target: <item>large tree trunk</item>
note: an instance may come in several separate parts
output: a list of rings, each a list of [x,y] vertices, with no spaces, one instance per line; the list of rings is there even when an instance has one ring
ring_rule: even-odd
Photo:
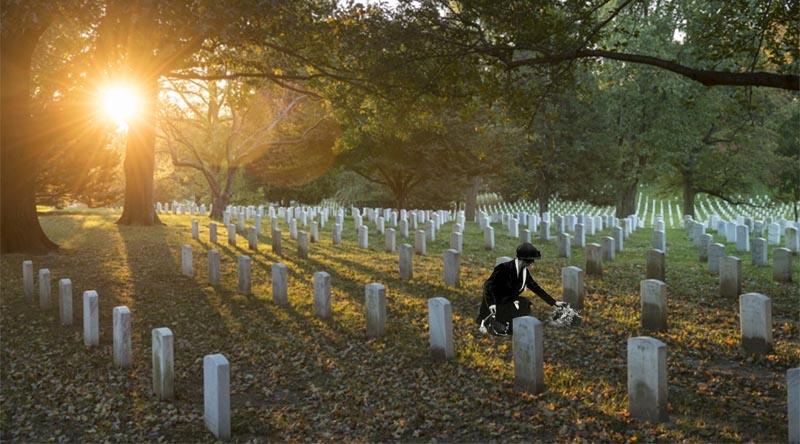
[[[638,186],[638,180],[637,180],[630,183],[626,184],[619,194],[617,195],[616,210],[616,217],[623,218],[636,213],[636,201]]]
[[[17,34],[4,34],[0,48],[0,113],[1,119],[0,132],[0,253],[13,253],[43,254],[58,248],[45,234],[39,222],[36,209],[35,186],[38,162],[42,148],[42,140],[37,137],[42,132],[36,130],[31,114],[30,81],[32,55],[38,41],[46,26],[38,30],[26,30]]]
[[[158,85],[156,79],[152,79],[147,82],[142,103],[141,116],[130,123],[124,163],[125,181],[125,191],[123,212],[117,223],[123,225],[149,225],[162,224],[155,211],[153,195],[155,160],[155,131]]]
[[[220,192],[219,189],[210,184],[212,192],[213,200],[211,218],[217,220],[222,220],[224,212],[229,204],[232,193],[233,184],[237,168],[229,168],[226,173],[224,189]],[[281,205],[283,205],[283,201],[281,198]]]
[[[477,205],[477,198],[481,183],[480,177],[473,177],[470,182],[467,192],[465,214],[465,221],[475,221]]]
[[[694,185],[693,178],[691,174],[686,172],[682,172],[683,198],[683,215],[691,215],[693,218],[695,215],[694,211],[696,192]]]
[[[550,195],[549,191],[544,191],[544,190],[537,194],[537,199],[539,206],[539,215],[542,216],[544,212],[549,212],[549,207]]]

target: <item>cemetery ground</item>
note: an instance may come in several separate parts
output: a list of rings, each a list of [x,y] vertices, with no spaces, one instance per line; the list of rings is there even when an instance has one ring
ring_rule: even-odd
[[[742,258],[742,293],[759,292],[772,298],[774,351],[764,356],[747,355],[739,344],[738,299],[719,298],[718,276],[709,274],[683,229],[667,229],[666,275],[669,329],[665,334],[641,330],[639,287],[645,276],[645,252],[650,248],[652,228],[636,230],[612,262],[605,261],[603,277],[585,276],[584,324],[570,328],[544,327],[545,392],[535,395],[513,391],[512,339],[480,335],[474,322],[483,284],[499,256],[512,256],[518,241],[497,228],[495,251],[484,250],[480,227],[469,221],[464,234],[460,287],[444,286],[442,253],[449,248],[450,223],[444,224],[424,256],[414,255],[412,281],[398,279],[398,254],[384,252],[384,239],[370,226],[369,250],[359,248],[352,218],[345,221],[342,245],[331,245],[331,222],[320,230],[320,242],[310,244],[309,259],[298,259],[296,243],[281,220],[283,255],[277,257],[270,248],[269,221],[264,223],[257,253],[248,250],[246,233],[239,233],[236,248],[227,245],[223,228],[217,246],[208,242],[208,219],[200,218],[200,240],[191,240],[191,216],[161,215],[166,227],[140,228],[114,225],[117,215],[106,211],[48,212],[41,219],[47,234],[62,246],[60,253],[44,256],[2,256],[2,285],[0,422],[3,442],[215,442],[203,423],[203,356],[216,353],[224,354],[230,362],[232,442],[392,442],[783,442],[787,441],[786,371],[800,364],[798,295],[800,291],[800,260],[794,259],[793,283],[774,283],[771,267],[751,267],[750,253],[736,253],[734,244],[726,244],[727,253]],[[631,418],[627,414],[626,345],[628,337],[651,335],[667,344],[669,421],[656,425]],[[175,400],[157,401],[151,393],[151,329],[168,326],[175,335]],[[456,359],[434,363],[429,354],[427,299],[441,296],[452,302]],[[585,249],[572,247],[572,258],[557,258],[557,241],[533,241],[545,257],[532,268],[534,278],[559,301],[561,297],[561,268],[571,264],[585,269]],[[112,365],[112,307],[126,305],[132,312],[132,367],[120,370]],[[386,286],[388,328],[384,337],[366,339],[364,286],[374,281]],[[21,264],[31,258],[35,269],[49,268],[54,285],[51,307],[45,310],[23,296]],[[87,348],[83,343],[81,294],[96,289],[100,302],[100,346]],[[331,274],[333,320],[321,320],[313,315],[313,272],[325,271]],[[289,307],[272,302],[271,267],[276,261],[288,265]],[[69,277],[73,284],[73,326],[59,324],[57,281]],[[237,294],[236,256],[252,256],[253,284],[251,295]],[[221,282],[216,288],[207,284],[207,250],[214,248],[222,255]],[[194,278],[181,275],[181,245],[193,245]],[[552,310],[531,293],[534,316],[544,321]],[[586,239],[598,244],[608,229]]]

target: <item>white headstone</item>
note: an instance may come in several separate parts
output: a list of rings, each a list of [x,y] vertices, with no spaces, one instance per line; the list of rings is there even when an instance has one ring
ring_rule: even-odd
[[[800,237],[798,237],[798,232],[797,228],[787,226],[784,231],[785,239],[785,248],[789,249],[794,254],[798,254],[800,251]]]
[[[258,232],[256,227],[248,227],[247,231],[248,235],[248,247],[251,251],[258,252]]]
[[[329,273],[325,272],[314,272],[314,312],[317,317],[325,319],[329,319],[332,317],[331,298],[331,281]]]
[[[710,234],[703,234],[699,237],[698,244],[698,260],[701,262],[708,262],[708,253],[709,247],[713,242],[713,236]]]
[[[494,250],[495,245],[494,236],[494,230],[492,226],[487,226],[484,230],[484,248],[490,250]]]
[[[119,306],[113,308],[113,363],[115,367],[128,368],[131,366],[131,312],[127,306]]]
[[[217,224],[213,222],[212,222],[210,223],[209,224],[209,242],[212,243],[216,244],[218,242],[217,239]]]
[[[401,280],[411,280],[413,276],[413,270],[412,266],[413,256],[414,250],[410,244],[402,244],[399,251],[399,274]]]
[[[607,236],[602,238],[602,252],[603,260],[614,261],[615,259],[615,251],[614,238]]]
[[[449,249],[444,252],[444,281],[446,286],[452,286],[456,287],[460,286],[460,255],[457,250]]]
[[[562,233],[557,235],[558,241],[558,257],[562,257],[571,258],[571,236],[566,233]]]
[[[461,232],[452,232],[450,239],[450,248],[455,250],[462,254],[463,251],[463,236]]]
[[[724,245],[720,243],[713,243],[708,246],[708,251],[707,255],[708,259],[708,271],[714,274],[719,274],[720,267],[721,261],[726,255],[726,251]]]
[[[589,275],[602,275],[603,271],[602,250],[602,246],[595,243],[586,244],[586,273]]]
[[[656,279],[647,279],[640,282],[641,314],[641,324],[643,329],[647,330],[663,332],[667,332],[667,287],[665,283]]]
[[[612,234],[614,239],[616,252],[621,252],[625,249],[623,248],[624,242],[624,229],[618,226],[612,227]]]
[[[247,295],[251,294],[251,258],[246,255],[238,257],[237,264],[238,285],[237,290],[240,293]]]
[[[631,417],[656,423],[668,421],[667,402],[667,363],[666,344],[654,338],[645,336],[629,338],[627,347],[629,412]]]
[[[751,264],[754,266],[768,266],[767,247],[767,243],[766,239],[762,238],[757,238],[753,240],[752,247],[752,255]]]
[[[303,259],[308,258],[309,252],[308,233],[304,231],[299,231],[296,236],[298,244],[298,257]]]
[[[271,242],[272,250],[274,254],[280,256],[282,255],[281,236],[281,230],[273,229],[271,233]]]
[[[666,254],[666,233],[663,231],[654,231],[653,234],[652,244],[652,248],[662,251]]]
[[[781,237],[780,224],[772,222],[768,226],[768,240],[770,245],[779,245]]]
[[[736,225],[736,236],[737,252],[750,252],[749,232],[749,228],[745,225]]]
[[[152,330],[152,373],[153,393],[158,400],[164,400],[174,398],[174,339],[172,331],[168,328],[156,328]]]
[[[545,241],[549,241],[550,239],[550,222],[548,221],[543,221],[540,225],[540,240]]]
[[[290,237],[292,240],[296,240],[298,236],[298,232],[297,221],[296,219],[291,219],[289,223],[290,233]]]
[[[183,245],[181,250],[182,260],[182,274],[189,277],[193,277],[193,267],[192,246],[188,244]]]
[[[656,249],[647,250],[646,257],[646,279],[656,279],[663,282],[665,281],[665,255],[663,251]]]
[[[384,285],[377,283],[369,283],[365,287],[366,323],[366,336],[369,338],[375,338],[385,335],[386,329],[386,298]]]
[[[396,248],[396,233],[395,229],[391,228],[385,230],[385,252],[395,252]]]
[[[310,224],[310,239],[311,243],[315,243],[319,242],[319,223],[313,220]]]
[[[220,255],[219,251],[215,250],[209,250],[208,255],[207,263],[208,269],[208,283],[213,286],[219,285],[220,280],[220,268],[221,264]]]
[[[435,297],[428,300],[430,342],[431,358],[436,361],[444,361],[455,357],[452,327],[452,310],[450,302],[446,299],[442,297]]]
[[[791,251],[786,248],[775,248],[773,251],[773,280],[780,282],[792,282],[792,265],[793,259]]]
[[[72,291],[72,284],[71,279],[59,279],[59,316],[61,325],[72,325],[73,321]]]
[[[358,238],[359,248],[367,249],[369,244],[368,239],[369,234],[368,227],[364,225],[358,227]]]
[[[25,297],[29,300],[33,300],[34,290],[34,283],[33,264],[31,260],[24,260],[23,263],[23,288]]]
[[[45,309],[49,308],[51,301],[51,275],[49,269],[39,269],[39,303],[40,309]]]
[[[574,309],[579,310],[583,309],[584,293],[584,273],[579,267],[571,266],[562,268],[562,297],[564,301],[569,303]]]
[[[513,319],[514,390],[535,394],[540,393],[546,388],[544,382],[543,347],[543,324],[533,316],[521,316]]]
[[[720,259],[720,296],[729,300],[738,297],[741,293],[741,260],[737,257],[731,256],[727,256]]]
[[[280,305],[288,305],[288,269],[285,264],[279,263],[272,264],[272,279],[273,301]]]
[[[756,354],[768,354],[772,349],[772,310],[770,298],[762,294],[756,293],[741,294],[739,298],[740,318],[740,337],[743,348],[748,352]]]
[[[425,232],[421,230],[417,230],[415,233],[415,253],[422,255],[426,255],[426,237]]]
[[[585,225],[581,223],[577,223],[575,226],[574,245],[579,248],[586,248],[585,231]]]
[[[228,244],[231,246],[235,247],[236,245],[236,226],[232,224],[227,225],[228,240]]]
[[[800,444],[800,367],[787,370],[787,392],[788,434],[788,439],[790,444]]]
[[[97,292],[93,290],[85,291],[83,295],[83,314],[84,336],[84,342],[85,346],[95,346],[99,345],[99,298]]]
[[[206,426],[218,439],[223,440],[229,439],[231,435],[230,426],[231,419],[230,400],[230,364],[223,354],[205,355],[203,362],[204,384],[204,422]]]

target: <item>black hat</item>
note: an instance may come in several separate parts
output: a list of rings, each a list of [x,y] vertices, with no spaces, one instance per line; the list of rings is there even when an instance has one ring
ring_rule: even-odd
[[[518,259],[523,260],[527,260],[532,261],[536,259],[541,259],[541,254],[539,250],[534,246],[530,243],[524,242],[517,247],[516,251],[516,255]]]

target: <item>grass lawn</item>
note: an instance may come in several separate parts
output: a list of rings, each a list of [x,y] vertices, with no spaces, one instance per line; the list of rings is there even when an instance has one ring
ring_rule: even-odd
[[[236,442],[288,441],[407,442],[783,442],[787,440],[786,371],[799,365],[800,258],[794,257],[793,283],[773,283],[771,267],[752,267],[749,253],[736,254],[734,244],[726,244],[727,252],[743,259],[743,292],[760,292],[772,298],[774,353],[763,357],[748,356],[739,346],[738,300],[718,297],[718,277],[708,273],[682,229],[667,230],[667,275],[670,327],[668,333],[647,333],[640,328],[639,285],[645,274],[644,257],[651,244],[651,228],[634,232],[614,262],[606,262],[604,277],[586,277],[584,324],[570,328],[544,327],[546,391],[538,396],[514,392],[511,338],[481,337],[474,323],[483,284],[498,256],[513,256],[517,242],[496,224],[496,251],[485,251],[477,223],[466,224],[460,288],[444,287],[442,254],[449,246],[449,222],[427,246],[428,256],[414,256],[414,279],[399,281],[397,253],[383,253],[383,237],[370,225],[370,249],[359,249],[352,219],[346,219],[342,246],[331,245],[331,222],[320,232],[322,241],[311,245],[309,259],[298,259],[296,245],[283,224],[283,257],[276,257],[270,249],[269,220],[264,220],[259,253],[248,252],[246,235],[240,232],[235,249],[227,246],[225,229],[218,229],[219,245],[208,244],[208,220],[201,220],[200,241],[191,240],[190,216],[163,216],[166,227],[116,227],[116,214],[100,211],[50,212],[41,218],[46,233],[63,248],[56,254],[34,257],[2,256],[0,440],[16,442],[214,442],[203,424],[203,356],[222,352],[231,363],[232,440]],[[667,343],[670,422],[654,425],[627,417],[626,338],[651,335]],[[175,400],[157,403],[151,395],[151,329],[168,326],[175,335]],[[427,299],[439,296],[452,301],[456,360],[434,364],[428,350]],[[561,268],[571,264],[585,269],[584,249],[573,248],[573,258],[557,258],[556,240],[535,243],[545,257],[531,269],[541,286],[561,299]],[[112,367],[112,307],[126,304],[132,312],[133,366],[126,371]],[[386,285],[388,320],[386,337],[365,339],[364,285],[375,281]],[[31,303],[23,297],[21,263],[32,258],[37,281],[39,268],[51,269],[53,307],[43,312],[38,307],[38,292]],[[100,347],[85,348],[82,337],[82,292],[96,289],[100,299]],[[331,273],[333,321],[318,321],[313,312],[313,272]],[[271,264],[286,263],[289,274],[289,308],[272,303]],[[63,277],[73,282],[73,326],[58,325],[58,282]],[[253,295],[237,295],[236,255],[252,255]],[[222,255],[221,285],[208,286],[206,252],[216,247]],[[186,277],[180,273],[181,244],[193,245],[195,277]],[[546,319],[551,309],[531,293],[536,318]],[[598,243],[610,230],[586,238]]]

